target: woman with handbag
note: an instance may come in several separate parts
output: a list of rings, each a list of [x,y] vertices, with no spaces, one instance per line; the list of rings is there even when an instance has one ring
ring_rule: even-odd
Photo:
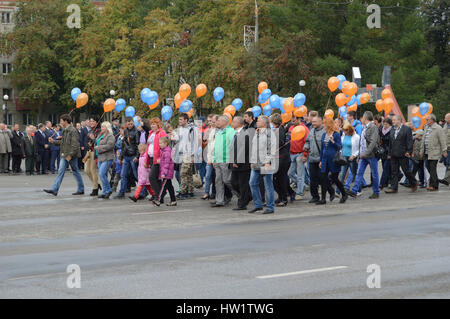
[[[329,180],[329,173],[331,176],[331,180],[336,184],[342,195],[340,203],[345,203],[348,197],[342,184],[338,177],[341,168],[340,167],[342,159],[340,151],[342,147],[341,139],[338,128],[333,120],[334,119],[326,118],[324,122],[325,131],[322,136],[321,145],[320,163],[321,175],[321,189],[322,197],[320,201],[315,204],[318,205],[322,205],[326,204],[326,196]]]

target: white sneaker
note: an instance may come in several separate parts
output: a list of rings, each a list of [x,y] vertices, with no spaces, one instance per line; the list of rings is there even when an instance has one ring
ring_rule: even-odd
[[[362,194],[362,192],[357,192],[357,196],[361,196]]]
[[[295,196],[295,200],[303,200],[304,198],[304,196],[296,194],[298,195]]]

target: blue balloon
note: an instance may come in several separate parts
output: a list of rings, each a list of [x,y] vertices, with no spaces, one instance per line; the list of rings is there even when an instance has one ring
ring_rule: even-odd
[[[272,113],[272,109],[271,105],[267,105],[265,106],[264,106],[263,110],[263,114],[266,116],[270,116]]]
[[[344,81],[346,81],[346,77],[344,75],[340,74],[337,76],[337,77],[339,81],[339,91],[341,88],[341,86]]]
[[[126,101],[123,99],[118,99],[116,102],[115,106],[115,110],[116,112],[120,112],[124,109],[126,105]]]
[[[141,126],[141,124],[139,120],[139,117],[138,116],[134,116],[133,119],[135,128],[136,127],[137,127]]]
[[[81,90],[80,89],[76,87],[77,88],[73,88],[71,92],[71,96],[74,101],[76,101],[77,97],[81,92]]]
[[[270,89],[266,89],[259,95],[261,95],[261,99],[264,101],[261,103],[260,104],[267,102],[267,101],[270,97],[272,94],[271,90]]]
[[[278,95],[275,94],[271,96],[269,100],[271,108],[280,109],[281,105],[282,106],[280,98]]]
[[[161,111],[161,114],[164,121],[168,121],[171,117],[173,113],[173,111],[171,107],[166,105],[166,106],[163,107]]]
[[[192,108],[193,104],[190,100],[186,100],[182,102],[180,106],[180,112],[181,112],[185,113],[190,111]]]
[[[354,95],[353,95],[350,100],[347,104],[348,106],[352,106],[357,100],[356,96]]]
[[[243,101],[239,98],[237,98],[233,100],[232,104],[235,108],[237,112],[243,105]]]
[[[151,91],[149,88],[146,88],[142,89],[140,93],[141,99],[142,100],[144,101],[144,96],[148,95]]]
[[[425,116],[428,111],[429,111],[429,107],[428,103],[424,102],[419,105],[419,111],[422,116]]]
[[[282,114],[283,114],[285,113],[284,106],[283,107],[284,103],[284,101],[287,99],[284,97],[280,97],[280,109]]]
[[[421,125],[421,120],[420,118],[416,116],[417,117],[413,117],[412,120],[412,124],[417,130]]]
[[[261,115],[261,111],[262,111],[260,106],[254,106],[252,109],[253,114],[255,118]]]
[[[157,92],[153,91],[151,91],[148,96],[147,103],[147,105],[152,105],[156,103],[158,101],[159,97]]]
[[[358,96],[357,94],[356,101],[357,105],[360,106],[361,104],[361,94],[359,94]]]
[[[342,117],[345,113],[345,115],[347,114],[347,110],[346,106],[341,106],[339,109],[339,113]]]
[[[258,99],[258,103],[261,104],[265,103],[265,101],[263,99],[262,94],[259,94]]]
[[[222,87],[218,87],[214,90],[213,95],[213,96],[216,102],[218,102],[222,100],[224,96],[225,93],[223,88]]]
[[[299,94],[296,94],[293,101],[294,103],[294,107],[299,107],[305,104],[306,100],[306,96],[302,93],[297,93]]]
[[[125,116],[128,117],[133,117],[135,114],[135,108],[132,106],[128,106],[125,110]]]

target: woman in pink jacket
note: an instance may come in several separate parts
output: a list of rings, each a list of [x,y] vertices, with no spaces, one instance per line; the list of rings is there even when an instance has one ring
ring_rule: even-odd
[[[159,143],[161,150],[160,166],[159,173],[160,173],[159,177],[162,184],[160,191],[157,194],[157,200],[153,201],[154,205],[160,206],[161,200],[165,195],[166,191],[168,190],[170,195],[171,201],[167,206],[176,206],[177,204],[174,189],[171,181],[174,176],[174,163],[172,157],[172,151],[169,145],[170,141],[168,137],[162,137],[159,139]]]
[[[162,121],[158,118],[152,118],[150,121],[150,131],[148,135],[147,144],[147,152],[146,150],[147,163],[150,167],[150,172],[149,177],[150,183],[155,193],[158,194],[161,190],[161,183],[159,179],[160,162],[161,152],[159,143],[159,139],[167,135],[162,128]]]

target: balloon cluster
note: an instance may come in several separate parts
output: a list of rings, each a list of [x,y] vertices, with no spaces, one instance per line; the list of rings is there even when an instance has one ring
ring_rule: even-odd
[[[341,74],[335,77],[330,77],[328,81],[328,87],[331,93],[339,89],[341,92],[336,95],[335,100],[337,107],[338,105],[339,116],[346,120],[348,111],[357,111],[357,107],[370,101],[370,97],[369,93],[364,93],[356,95],[358,88],[356,83],[347,81],[344,75]],[[325,113],[325,117],[334,117],[334,112],[331,110],[327,110]]]
[[[159,97],[157,92],[153,91],[148,88],[143,88],[145,89],[142,89],[140,94],[141,98],[142,101],[148,106],[150,110],[154,110],[159,104]]]
[[[175,95],[174,100],[176,108],[179,109],[180,112],[185,113],[191,118],[194,112],[193,106],[193,102],[187,98],[191,95],[191,88],[189,84],[182,84],[179,89],[179,92]],[[197,99],[205,95],[207,91],[207,87],[204,83],[197,85],[196,89],[196,93]],[[171,109],[165,108],[164,115],[162,111],[163,120],[168,121],[173,113]]]
[[[384,111],[387,116],[392,110],[394,105],[394,101],[392,98],[392,94],[391,90],[385,88],[382,92],[382,99],[378,99],[376,102],[376,108],[378,112],[380,112]]]
[[[80,108],[84,106],[88,103],[88,96],[86,93],[82,93],[80,89],[76,87],[71,90],[71,96],[74,101],[76,101],[76,108]]]
[[[417,106],[412,109],[412,123],[414,130],[423,129],[424,125],[426,122],[426,117],[430,114],[431,114],[433,110],[433,106],[430,103],[424,102]]]

